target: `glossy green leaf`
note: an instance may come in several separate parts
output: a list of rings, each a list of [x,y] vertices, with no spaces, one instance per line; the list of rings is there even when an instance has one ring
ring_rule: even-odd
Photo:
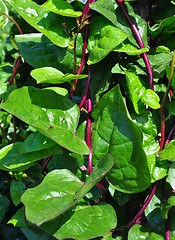
[[[159,145],[159,143],[155,141],[155,137],[156,138],[158,134],[157,125],[156,121],[155,116],[152,112],[148,111],[143,112],[145,113],[139,115],[134,113],[132,114],[131,115],[132,120],[139,126],[142,131],[143,135],[143,148],[147,156],[148,155],[153,155],[157,154],[160,148]]]
[[[159,153],[159,159],[158,157],[159,162],[161,162],[165,160],[168,160],[174,162],[175,160],[175,140],[173,140],[168,143],[170,144],[166,144],[164,149]]]
[[[19,15],[26,20],[26,21],[40,32],[47,36],[52,42],[58,46],[62,47],[66,47],[68,45],[69,41],[69,37],[66,33],[63,26],[60,24],[55,24],[55,22],[59,22],[62,23],[66,21],[64,17],[58,15],[51,12],[50,12],[34,2],[35,1],[29,0],[4,0],[7,2],[14,8]]]
[[[89,154],[89,149],[84,141],[75,135],[74,134],[76,128],[78,123],[79,113],[79,109],[77,105],[72,103],[69,99],[65,96],[60,95],[51,90],[42,90],[31,87],[24,87],[12,92],[9,97],[7,101],[1,105],[1,108],[11,113],[23,121],[29,124],[35,128],[44,135],[57,143],[62,146],[74,152],[81,154]],[[18,106],[18,108],[15,107]]]
[[[130,97],[132,101],[134,108],[137,114],[141,114],[144,112],[145,106],[143,105],[147,104],[150,107],[154,109],[156,109],[160,108],[160,104],[159,103],[160,99],[158,95],[153,91],[150,89],[146,89],[143,84],[142,80],[140,79],[139,75],[135,74],[137,73],[131,70],[127,70],[126,72],[125,70],[125,74],[128,88]]]
[[[128,89],[130,98],[133,104],[135,110],[137,114],[142,114],[144,112],[145,108],[144,104],[141,100],[141,96],[145,93],[145,89],[146,90],[140,77],[134,71],[128,70],[129,71],[125,71],[125,73],[127,84]]]
[[[92,4],[90,4],[90,7],[94,10],[98,12],[108,19],[110,21],[116,26],[126,33],[127,34],[129,39],[134,45],[138,46],[138,45],[134,37],[131,29],[130,26],[127,21],[124,17],[122,12],[120,8],[116,3],[115,0],[110,1],[102,0],[98,0],[98,1]]]
[[[112,207],[111,205],[103,203],[100,203],[102,204],[91,206],[78,206],[74,209],[73,210],[68,212],[56,221],[55,222],[47,223],[42,226],[45,231],[48,232],[58,239],[60,239],[60,240],[69,238],[79,240],[85,240],[95,238],[95,237],[107,235],[111,230],[115,228],[117,224],[117,220],[115,211]]]
[[[165,219],[169,218],[168,217],[168,213],[170,209],[170,208],[175,206],[175,196],[170,196],[172,197],[169,197],[167,201],[163,203],[162,208],[162,217]]]
[[[17,206],[21,201],[20,199],[22,194],[24,193],[25,189],[25,184],[22,182],[12,182],[10,188],[10,196],[14,204]]]
[[[74,199],[76,191],[81,187],[83,183],[74,175],[70,171],[63,169],[55,170],[47,174],[42,183],[36,187],[28,190],[23,194],[21,199],[26,209],[26,214],[27,220],[35,224],[40,225],[45,222],[56,217],[67,210],[74,205]]]
[[[19,143],[16,143],[8,145],[0,150],[0,169],[7,171],[16,171],[28,169],[31,165],[33,163],[36,161],[49,156],[60,153],[61,150],[59,146],[54,146],[46,149],[28,152],[24,152],[23,154],[23,143],[17,142]]]
[[[10,202],[8,198],[4,196],[0,195],[0,213],[1,211],[0,218],[0,223],[2,222],[2,218],[3,219],[6,212],[9,206]]]
[[[159,180],[164,178],[166,175],[167,177],[169,166],[170,168],[170,164],[167,162],[163,163],[165,164],[160,164],[157,160],[155,154],[151,154],[153,155],[148,155],[147,158],[148,165],[151,176],[151,182],[153,183]]]
[[[82,187],[77,193],[75,197],[76,201],[78,201],[83,197],[84,197],[87,192],[97,183],[102,179],[113,166],[114,165],[114,161],[113,157],[109,155],[105,155],[102,159],[98,161],[93,170],[93,171],[86,181],[84,185]]]
[[[118,45],[121,43],[128,37],[126,33],[121,30],[113,25],[112,23],[105,18],[101,16],[98,16],[100,17],[96,17],[92,22],[91,20],[88,42],[88,47],[89,55],[88,64],[90,65],[96,63],[100,61],[107,55]]]
[[[32,70],[31,75],[36,80],[38,84],[41,83],[45,83],[58,84],[66,82],[66,81],[69,82],[76,79],[82,79],[88,77],[88,75],[81,75],[67,74],[65,75],[60,71],[54,68],[48,67],[42,67],[44,68],[40,68]]]
[[[23,206],[22,208],[21,208],[15,213],[8,222],[8,224],[13,224],[14,227],[26,227],[25,213],[24,209],[25,210]]]
[[[74,11],[74,10],[70,3],[67,2],[63,0],[49,0],[47,1],[41,6],[48,10],[61,15],[63,16],[72,17],[78,18],[79,17],[82,15],[82,12],[78,11]]]
[[[143,48],[139,49],[127,39],[126,40],[117,46],[113,51],[119,52],[123,52],[129,55],[139,55],[145,52],[147,52],[150,50],[147,48]]]
[[[5,92],[6,94],[7,88],[8,88],[6,83],[0,83],[0,96],[2,96]]]
[[[0,28],[3,28],[7,25],[8,19],[4,14],[0,12]],[[8,15],[8,10],[5,4],[2,0],[0,0],[0,10]]]
[[[129,231],[128,236],[128,240],[134,240],[132,239],[137,240],[143,239],[150,240],[164,240],[164,237],[162,235],[155,232],[151,228],[136,224],[136,225],[133,226]]]
[[[32,34],[15,35],[15,40],[18,46],[19,50],[20,53],[26,62],[35,68],[43,67],[47,66],[48,67],[56,67],[58,66],[58,62],[56,54],[56,48],[54,44],[45,36],[41,33],[30,33]]]
[[[95,120],[95,125],[94,125],[92,138],[93,154],[94,160],[98,160],[108,153],[114,157],[115,161],[114,166],[107,175],[108,181],[114,185],[119,191],[123,192],[132,193],[142,191],[148,187],[150,183],[150,175],[148,169],[147,163],[146,156],[142,147],[142,140],[143,142],[142,134],[140,130],[137,125],[130,120],[127,116],[127,111],[118,85],[110,91],[101,98],[93,112],[92,115]]]
[[[160,103],[159,105],[160,100],[159,96],[152,90],[150,89],[146,89],[146,90],[143,94],[142,96],[141,94],[141,101],[143,102],[153,109],[157,109],[160,108]]]
[[[169,182],[171,186],[173,189],[174,191],[175,187],[175,162],[173,162],[170,166],[169,170],[168,175]]]

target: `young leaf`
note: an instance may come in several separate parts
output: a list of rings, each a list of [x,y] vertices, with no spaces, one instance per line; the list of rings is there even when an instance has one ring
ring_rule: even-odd
[[[170,196],[172,197],[169,197],[167,201],[163,203],[162,210],[162,217],[165,219],[169,218],[168,217],[168,213],[170,209],[170,208],[175,206],[175,196]]]
[[[40,32],[47,36],[53,43],[57,45],[57,46],[64,47],[68,46],[69,41],[69,37],[66,33],[63,26],[60,24],[55,24],[55,22],[59,22],[61,23],[69,21],[70,24],[70,20],[65,20],[65,18],[61,16],[55,14],[43,8],[42,7],[31,0],[4,0],[7,2],[18,12],[20,16],[26,20],[26,21]]]
[[[88,40],[88,44],[89,58],[88,63],[89,65],[94,64],[100,61],[107,55],[118,45],[121,43],[128,37],[127,34],[118,28],[111,24],[112,23],[105,18],[101,16],[100,16],[98,17],[97,17],[91,22],[90,27],[90,31]]]
[[[67,2],[62,0],[49,0],[45,2],[42,6],[44,8],[48,10],[63,16],[72,17],[78,18],[79,17],[82,15],[82,12],[78,11],[74,11],[74,10],[70,3]]]
[[[130,97],[133,103],[134,108],[137,114],[141,114],[143,113],[145,108],[144,105],[145,104],[154,109],[156,109],[160,108],[160,104],[159,103],[160,99],[156,93],[150,89],[146,89],[143,84],[142,81],[138,75],[132,70],[129,70],[125,71],[125,74],[128,88]]]
[[[25,189],[25,184],[22,182],[12,182],[10,188],[10,195],[13,202],[16,206],[22,201],[20,199],[22,194],[24,193]]]
[[[42,183],[36,187],[28,190],[23,194],[21,200],[25,206],[26,210],[26,214],[27,220],[35,224],[40,225],[45,222],[56,217],[74,205],[73,199],[74,199],[76,191],[81,187],[83,183],[73,174],[69,171],[64,169],[55,170],[47,174]]]
[[[11,113],[23,121],[29,124],[34,127],[40,132],[47,137],[64,147],[71,151],[81,154],[89,154],[89,149],[84,141],[75,135],[74,133],[78,123],[79,115],[79,109],[77,105],[72,103],[66,96],[59,95],[53,91],[48,89],[42,90],[31,87],[24,87],[12,92],[9,97],[8,100],[1,105],[1,108]],[[18,108],[15,107],[18,106]]]
[[[42,67],[44,68],[40,68],[32,70],[31,75],[35,80],[36,78],[37,84],[42,83],[59,84],[66,82],[66,81],[69,82],[76,79],[82,79],[88,77],[88,75],[81,75],[67,74],[65,75],[60,71],[54,68],[48,67]]]
[[[150,176],[147,164],[146,156],[142,147],[142,134],[140,130],[135,123],[132,122],[127,116],[127,111],[118,85],[109,92],[102,97],[93,111],[92,115],[95,121],[92,138],[92,144],[94,156],[94,160],[97,160],[101,158],[107,153],[113,156],[115,160],[114,166],[107,175],[108,181],[114,185],[119,191],[123,192],[132,193],[142,191],[148,187],[150,183]]]

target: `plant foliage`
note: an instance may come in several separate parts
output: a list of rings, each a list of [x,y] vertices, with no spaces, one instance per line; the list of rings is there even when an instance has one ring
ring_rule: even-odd
[[[64,239],[87,240],[91,239],[102,240],[170,239],[175,239],[174,223],[175,219],[175,77],[174,69],[175,61],[175,12],[174,1],[152,0],[153,1],[95,0],[82,1],[72,0],[0,0],[0,99],[0,128],[1,132],[0,167],[0,239],[40,240]]]

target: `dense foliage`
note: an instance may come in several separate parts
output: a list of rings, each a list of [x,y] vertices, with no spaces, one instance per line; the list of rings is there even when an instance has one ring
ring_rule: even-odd
[[[0,47],[0,93],[1,97],[0,124],[1,135],[0,166],[0,239],[15,240],[29,240],[74,239],[78,240],[99,239],[135,240],[139,239],[156,240],[175,238],[175,161],[175,75],[174,71],[175,57],[173,52],[175,48],[175,2],[170,0],[144,0],[140,1],[106,0],[71,1],[61,0],[0,0],[0,24],[1,28]]]

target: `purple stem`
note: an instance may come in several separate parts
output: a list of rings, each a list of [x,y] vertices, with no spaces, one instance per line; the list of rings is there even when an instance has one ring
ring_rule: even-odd
[[[88,39],[88,36],[89,28],[87,24],[84,28],[85,35],[84,36],[84,40],[83,51],[80,65],[77,72],[77,75],[80,75],[85,64],[87,60],[86,59],[86,51]],[[78,79],[76,79],[74,84],[71,90],[69,98],[72,99],[74,91],[75,91],[77,82],[78,82]]]
[[[92,66],[88,65],[88,78],[86,80],[86,84],[85,82],[86,85],[84,94],[79,106],[80,111],[83,106],[86,100],[88,93],[90,84],[91,76],[91,67]]]
[[[89,96],[88,97],[88,99],[86,101],[86,108],[88,112],[87,117],[87,132],[86,141],[88,148],[89,146],[90,152],[90,153],[88,157],[88,168],[89,174],[91,174],[93,170],[92,163],[92,153],[91,138],[91,118],[92,106],[92,102]],[[89,95],[91,94],[87,94]]]
[[[84,37],[83,50],[81,62],[77,72],[77,75],[80,75],[84,66],[87,61],[86,56],[86,52],[88,40],[89,27],[87,23],[83,29],[84,33]],[[81,20],[85,19],[87,18],[89,13],[91,9],[90,10],[89,4],[94,2],[97,0],[88,0],[84,8],[81,16]],[[76,79],[70,93],[69,98],[72,99],[74,91],[75,91],[77,82],[78,82],[78,79]]]
[[[136,26],[133,22],[127,11],[125,7],[125,4],[123,0],[116,0],[116,1],[120,6],[124,14],[130,25],[132,30],[134,33],[141,48],[145,48],[142,38],[139,32],[139,31]],[[147,54],[145,51],[142,55],[146,66],[149,78],[149,81],[150,89],[154,90],[153,79],[153,75],[149,60],[148,59]]]
[[[169,143],[172,137],[172,136],[175,131],[175,123],[174,125],[170,131],[166,141],[165,140],[165,145]]]
[[[134,220],[132,220],[127,224],[127,228],[129,228],[136,224],[140,218],[150,202],[155,193],[157,188],[158,182],[156,182],[153,187],[152,191],[148,198],[144,204],[141,209],[133,219]]]

